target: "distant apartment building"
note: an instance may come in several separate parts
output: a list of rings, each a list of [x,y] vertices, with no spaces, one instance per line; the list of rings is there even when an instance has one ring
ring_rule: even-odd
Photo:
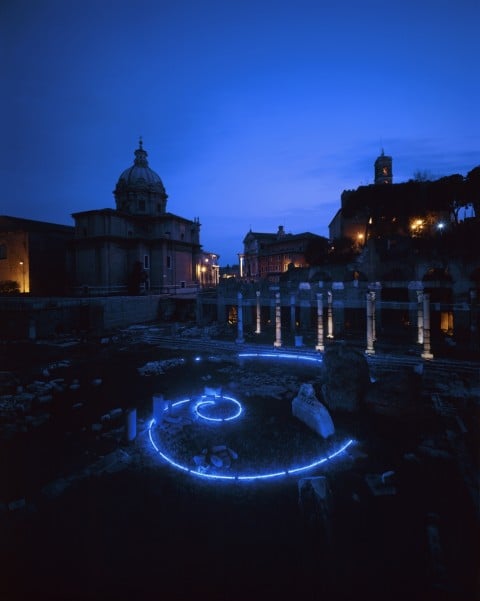
[[[306,255],[309,244],[314,240],[323,238],[309,232],[297,234],[286,233],[283,226],[279,226],[277,233],[264,233],[249,231],[243,240],[244,251],[240,256],[240,277],[252,280],[267,280],[273,283],[278,282],[281,275],[292,267],[303,267],[308,266]]]
[[[64,295],[69,291],[70,282],[66,259],[68,245],[74,237],[74,227],[45,222],[8,216],[0,216],[0,281],[4,289],[9,281],[15,292],[37,296],[59,296]]]

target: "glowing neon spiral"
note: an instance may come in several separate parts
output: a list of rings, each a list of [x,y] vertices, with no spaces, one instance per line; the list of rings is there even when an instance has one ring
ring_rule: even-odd
[[[196,468],[191,468],[174,460],[157,445],[153,438],[152,431],[156,421],[152,418],[148,426],[148,434],[150,442],[153,448],[160,456],[164,460],[173,467],[194,476],[214,480],[221,480],[246,482],[258,480],[266,480],[293,475],[314,469],[339,456],[354,443],[354,439],[349,439],[329,454],[318,458],[307,464],[294,466],[274,472],[228,475],[209,473]],[[243,410],[240,402],[231,397],[216,395],[212,397],[204,394],[194,405],[193,409],[197,416],[204,420],[214,422],[222,422],[234,420],[240,416]],[[302,361],[321,362],[321,358],[315,356],[299,355],[280,353],[240,353],[238,358],[270,358]],[[233,404],[237,408],[226,417],[214,415],[224,399]],[[192,402],[193,398],[187,398],[172,404],[173,408]],[[207,409],[213,409],[213,413]],[[198,356],[195,360],[199,360]]]
[[[216,395],[213,398],[204,394],[199,401],[194,406],[194,410],[198,417],[207,421],[216,422],[222,422],[234,420],[240,416],[242,412],[242,406],[239,401],[231,397]],[[226,417],[215,415],[221,412],[222,407],[225,405],[224,401],[228,401],[228,404],[233,404],[234,408],[234,412]],[[212,411],[204,411],[207,407],[214,410]]]

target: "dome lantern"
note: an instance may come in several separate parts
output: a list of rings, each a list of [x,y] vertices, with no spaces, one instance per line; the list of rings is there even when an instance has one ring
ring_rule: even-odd
[[[131,214],[152,216],[164,214],[166,210],[166,205],[167,195],[161,179],[159,175],[149,167],[147,158],[148,154],[144,149],[141,136],[139,142],[139,146],[135,151],[135,155],[134,164],[122,172],[118,180],[114,193],[116,202],[117,210]]]

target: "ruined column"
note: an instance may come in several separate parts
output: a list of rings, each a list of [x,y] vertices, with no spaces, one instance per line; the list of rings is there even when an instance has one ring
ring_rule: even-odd
[[[430,340],[430,296],[428,293],[424,293],[423,296],[423,351],[420,356],[425,359],[433,359],[433,354],[431,353]]]
[[[290,302],[290,322],[291,332],[295,334],[296,326],[296,306],[295,295],[291,293]]]
[[[376,294],[374,291],[370,291],[371,304],[372,316],[372,334],[373,342],[377,341],[376,340]]]
[[[334,335],[333,334],[333,314],[332,309],[333,301],[332,292],[328,290],[327,295],[327,338],[332,339],[333,339]]]
[[[373,331],[374,343],[377,339],[376,333],[378,326],[381,330],[381,310],[377,311],[377,304],[380,308],[382,287],[380,282],[371,282],[368,286],[368,290],[374,294],[373,305]]]
[[[238,292],[238,297],[237,295],[238,300],[237,317],[237,336],[236,343],[244,343],[243,328],[243,296],[241,292]]]
[[[417,296],[417,343],[419,344],[423,344],[424,338],[424,330],[423,307],[423,290],[416,290]]]
[[[166,401],[161,393],[155,393],[152,398],[153,417],[156,423],[161,423],[166,412],[168,407],[168,401]]]
[[[374,338],[373,331],[374,313],[372,293],[374,296],[374,293],[368,292],[366,295],[366,327],[367,343],[367,347],[364,353],[371,355],[375,354],[374,345],[373,346]]]
[[[126,416],[125,433],[125,437],[127,442],[131,442],[135,440],[136,436],[136,424],[137,410],[134,408],[127,411]]]
[[[275,295],[275,336],[274,347],[279,349],[282,345],[281,334],[281,311],[280,294],[278,291]]]
[[[256,292],[256,328],[255,333],[260,335],[261,331],[261,313],[260,296],[261,293],[258,289]]]
[[[323,352],[325,347],[324,346],[323,316],[323,297],[322,293],[316,293],[317,303],[317,339],[316,350]]]

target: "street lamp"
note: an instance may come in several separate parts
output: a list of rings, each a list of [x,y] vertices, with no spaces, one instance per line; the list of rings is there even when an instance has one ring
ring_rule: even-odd
[[[19,265],[21,266],[22,270],[22,283],[23,287],[22,292],[25,293],[25,273],[24,262],[20,260]]]

